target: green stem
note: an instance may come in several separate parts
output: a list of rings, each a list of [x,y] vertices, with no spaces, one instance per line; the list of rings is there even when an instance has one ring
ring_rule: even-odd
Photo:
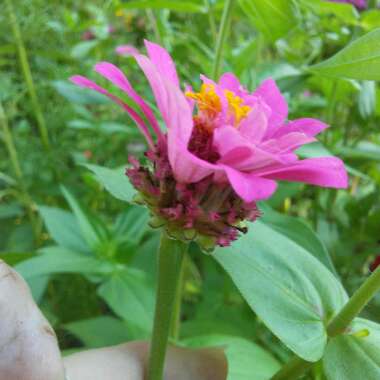
[[[350,324],[359,314],[380,289],[380,267],[378,267],[371,275],[353,295],[346,304],[327,326],[327,332],[329,337],[334,337],[340,334],[343,334]],[[308,362],[298,357],[295,357],[290,361],[278,372],[273,376],[271,380],[281,380],[296,379],[307,371],[315,363]]]
[[[174,304],[173,311],[173,316],[171,324],[170,334],[170,338],[176,341],[179,339],[180,328],[181,316],[181,312],[182,296],[184,288],[184,280],[185,272],[187,257],[186,253],[185,253],[182,261],[179,275],[178,284],[176,291]]]
[[[170,329],[173,318],[173,311],[178,287],[181,274],[182,263],[185,251],[187,250],[187,245],[177,240],[170,239],[164,231],[162,234],[160,246],[158,254],[158,283],[156,295],[156,305],[152,339],[150,352],[148,376],[148,380],[162,380],[163,376],[164,365],[167,346]]]
[[[28,192],[23,180],[23,176],[21,168],[19,161],[17,151],[13,139],[3,107],[0,101],[0,126],[3,132],[3,139],[9,155],[11,164],[17,180],[23,199],[22,200],[26,207],[29,219],[33,229],[34,234],[36,239],[38,239],[39,233],[39,229],[36,217],[35,218],[33,202]]]
[[[363,309],[376,294],[380,289],[380,267],[378,267],[364,283],[360,287],[353,295],[348,302],[329,324],[327,328],[328,335],[331,337],[344,333],[344,332],[353,320]]]
[[[213,43],[216,42],[217,38],[216,24],[215,19],[213,5],[210,0],[205,0],[205,5],[207,9],[208,16],[211,34]]]
[[[50,150],[50,146],[48,132],[43,114],[37,97],[35,87],[32,76],[31,71],[29,64],[25,47],[23,42],[21,33],[13,7],[11,0],[6,0],[7,9],[12,28],[12,30],[16,43],[18,51],[21,66],[25,81],[27,86],[35,116],[39,130],[42,142],[46,150]]]
[[[215,55],[212,72],[212,78],[216,81],[219,76],[221,71],[222,63],[223,50],[226,38],[232,9],[233,1],[235,0],[226,0],[223,12],[216,45]]]

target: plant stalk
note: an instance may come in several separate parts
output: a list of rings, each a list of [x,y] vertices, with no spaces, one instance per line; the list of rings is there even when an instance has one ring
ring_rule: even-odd
[[[225,3],[223,12],[221,22],[218,33],[215,54],[214,63],[213,61],[212,78],[215,80],[217,80],[220,74],[222,65],[222,61],[223,51],[227,35],[227,31],[229,27],[230,20],[232,8],[234,0],[226,0]]]
[[[21,192],[23,199],[33,231],[36,240],[38,240],[39,234],[39,229],[37,221],[34,212],[33,202],[28,192],[23,180],[23,176],[17,152],[13,139],[3,107],[0,100],[0,127],[3,132],[3,139],[9,155],[12,168],[15,174],[17,182]]]
[[[21,33],[11,0],[6,0],[6,4],[14,38],[16,43],[21,66],[24,77],[28,90],[39,131],[42,143],[45,149],[49,151],[51,147],[50,146],[48,132],[45,121],[38,99],[27,56],[26,50],[23,42]]]
[[[347,328],[350,324],[360,313],[363,309],[376,294],[380,289],[380,267],[378,267],[353,295],[341,310],[331,321],[327,327],[328,336],[331,338],[344,333]],[[271,380],[284,380],[293,379],[295,380],[313,366],[314,363],[306,361],[296,356],[271,378]]]
[[[150,349],[150,353],[148,375],[148,380],[163,380],[163,375],[166,352],[170,330],[173,319],[173,313],[175,306],[181,275],[184,254],[187,249],[187,244],[176,240],[170,239],[163,230],[158,255],[158,282],[156,294],[156,304],[152,340]]]

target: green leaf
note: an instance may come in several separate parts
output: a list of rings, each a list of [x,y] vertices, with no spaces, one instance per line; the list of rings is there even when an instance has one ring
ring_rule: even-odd
[[[126,212],[119,215],[116,221],[114,228],[116,237],[119,242],[128,242],[135,245],[139,244],[141,240],[146,232],[148,228],[148,222],[150,218],[149,211],[144,207],[137,206],[131,205]]]
[[[255,27],[268,38],[273,41],[274,41],[284,36],[297,24],[297,20],[295,19],[292,0],[262,0],[258,1],[246,0],[239,0],[241,7],[247,15]]]
[[[115,345],[126,342],[132,338],[128,332],[128,328],[126,324],[120,320],[110,316],[100,316],[94,318],[72,322],[64,325],[65,329],[74,335],[83,342],[86,348],[97,348]]]
[[[26,279],[32,278],[38,276],[55,273],[71,273],[94,274],[105,274],[112,273],[115,269],[115,265],[111,263],[73,252],[65,248],[56,246],[41,249],[41,254],[31,259],[21,262],[14,268]]]
[[[111,278],[106,282],[102,284],[98,290],[98,294],[102,297],[116,314],[132,326],[136,326],[139,329],[146,335],[150,332],[153,320],[154,306],[154,301],[155,297],[153,284],[149,277],[142,271],[135,269],[128,268],[113,274]]]
[[[334,77],[369,80],[380,80],[380,46],[379,42],[380,38],[380,28],[379,28],[357,39],[335,55],[327,60],[319,64],[310,67],[310,70],[323,75]]]
[[[88,89],[81,88],[67,81],[53,81],[52,84],[58,93],[73,103],[78,104],[103,104],[110,103],[109,99],[105,96]]]
[[[353,322],[349,332],[346,334],[338,336],[330,340],[323,361],[326,376],[328,380],[357,380],[361,379],[372,380],[376,380],[380,379],[380,325],[376,323],[363,319],[358,318]]]
[[[224,347],[228,362],[228,375],[227,380],[266,380],[272,377],[280,368],[280,364],[268,353],[259,346],[252,342],[239,337],[216,335],[209,335],[188,339],[183,342],[187,347],[195,348],[219,346]]]
[[[367,118],[374,114],[376,107],[376,86],[375,82],[371,81],[364,81],[359,95],[358,103],[360,115],[364,118]]]
[[[82,41],[75,45],[72,49],[70,53],[71,56],[76,59],[81,59],[85,58],[94,47],[98,45],[98,41],[97,40],[93,40],[91,41]]]
[[[336,274],[336,269],[335,269],[330,256],[326,248],[322,242],[308,225],[300,219],[293,217],[281,214],[268,207],[265,204],[260,206],[260,210],[263,211],[263,215],[260,220],[269,226],[290,239],[308,251],[329,269],[332,273]]]
[[[127,202],[131,202],[134,195],[135,191],[127,176],[125,174],[125,168],[113,169],[108,168],[95,165],[88,164],[84,166],[91,170],[95,175],[100,184],[102,184],[106,189],[109,192],[116,198],[123,201]]]
[[[129,1],[121,6],[121,9],[166,9],[178,12],[195,13],[205,13],[206,9],[203,4],[198,2],[192,1],[165,0],[137,0],[135,1]]]
[[[43,206],[39,206],[39,211],[43,219],[47,229],[52,238],[60,246],[79,252],[88,252],[89,248],[79,232],[80,231],[78,223],[73,214],[64,210],[58,208]]]
[[[69,204],[76,218],[77,222],[85,240],[89,247],[95,250],[100,247],[102,241],[107,240],[107,231],[105,227],[99,220],[94,217],[89,215],[82,207],[76,199],[65,187],[61,186],[61,190],[65,198]]]
[[[347,300],[347,296],[343,288],[331,272],[303,247],[262,222],[258,221],[249,225],[249,233],[243,236],[230,247],[217,249],[214,254],[215,258],[229,274],[248,303],[267,326],[285,345],[299,356],[308,361],[317,361],[322,357],[327,340],[327,335],[325,329],[325,323],[340,310]]]
[[[307,7],[313,11],[320,16],[334,16],[338,19],[342,20],[346,24],[358,24],[359,14],[355,7],[351,4],[345,3],[344,4],[326,1],[324,0],[300,0],[300,4]]]

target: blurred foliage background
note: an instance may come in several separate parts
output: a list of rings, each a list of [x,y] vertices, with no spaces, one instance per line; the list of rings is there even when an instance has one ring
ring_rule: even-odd
[[[102,96],[78,88],[69,83],[68,76],[80,73],[107,85],[91,71],[97,61],[110,61],[122,68],[139,93],[152,100],[146,81],[131,57],[115,54],[116,46],[127,44],[143,51],[143,38],[160,43],[170,51],[177,64],[183,83],[199,84],[199,73],[211,74],[217,32],[224,4],[224,0],[148,1],[95,0],[81,1],[5,0],[0,15],[0,136],[4,143],[0,145],[0,258],[15,266],[27,279],[40,306],[58,333],[61,348],[67,351],[85,347],[96,347],[149,336],[154,303],[155,252],[159,233],[147,225],[148,216],[145,210],[133,205],[129,206],[111,197],[83,164],[94,164],[122,170],[129,154],[142,155],[145,146],[137,130],[123,112]],[[270,8],[263,6],[259,14],[251,0],[242,0],[235,3],[224,55],[224,71],[233,71],[250,90],[267,77],[273,77],[287,97],[290,107],[290,118],[309,117],[319,118],[331,125],[319,141],[299,151],[304,158],[332,153],[344,159],[350,174],[349,191],[320,189],[298,184],[282,184],[274,197],[264,205],[264,218],[275,210],[281,214],[301,218],[292,227],[301,234],[306,224],[316,232],[320,251],[328,251],[337,273],[350,293],[368,275],[370,265],[380,253],[380,133],[380,89],[376,82],[323,77],[308,68],[326,59],[360,36],[380,27],[380,12],[376,1],[369,1],[369,8],[360,12],[353,5],[317,0],[299,0],[280,2],[282,13],[274,17]],[[286,360],[290,354],[251,311],[230,280],[210,257],[201,254],[194,245],[188,257],[186,265],[181,337],[186,338],[211,333],[244,337],[266,349],[280,361]],[[367,312],[372,320],[380,322],[380,298],[376,298]]]

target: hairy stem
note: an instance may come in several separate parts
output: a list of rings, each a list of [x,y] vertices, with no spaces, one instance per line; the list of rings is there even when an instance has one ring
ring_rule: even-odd
[[[234,0],[226,0],[225,3],[220,26],[217,39],[215,54],[214,63],[213,61],[212,78],[216,81],[219,76],[221,71],[223,51],[227,35],[227,32],[229,25],[232,7]]]
[[[14,38],[16,43],[21,66],[21,67],[30,97],[36,121],[38,126],[41,139],[42,143],[46,150],[50,150],[50,144],[49,139],[48,132],[45,121],[37,96],[29,64],[25,47],[23,42],[21,33],[14,10],[11,0],[6,0],[6,4]]]
[[[341,310],[330,322],[327,327],[327,332],[330,338],[338,335],[343,334],[350,324],[359,314],[380,289],[380,267],[378,267],[353,295]],[[282,380],[293,379],[295,380],[313,366],[314,363],[308,362],[298,357],[295,357],[287,363],[282,369],[273,376],[271,380]]]
[[[153,331],[150,353],[148,375],[148,380],[163,380],[164,365],[168,340],[173,319],[173,311],[175,306],[181,274],[181,269],[183,265],[183,260],[184,254],[187,249],[187,244],[169,238],[163,230],[158,256],[158,282],[156,296],[156,304]]]

